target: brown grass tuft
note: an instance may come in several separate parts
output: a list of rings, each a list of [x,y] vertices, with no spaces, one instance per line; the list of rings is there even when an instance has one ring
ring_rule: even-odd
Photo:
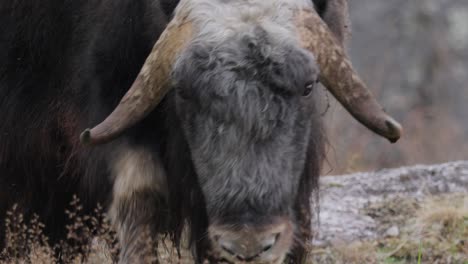
[[[94,211],[92,216],[83,214],[83,208],[80,204],[80,200],[75,195],[70,205],[70,209],[65,211],[69,219],[71,224],[66,226],[67,236],[65,240],[62,240],[55,245],[50,245],[48,239],[43,232],[45,225],[40,221],[39,216],[34,215],[27,221],[17,205],[14,205],[7,213],[5,221],[5,247],[0,254],[0,263],[4,264],[15,263],[56,263],[60,261],[64,263],[113,263],[118,253],[117,244],[115,236],[105,215],[102,206],[98,205]],[[110,261],[88,261],[91,257],[97,259],[103,255]],[[104,247],[108,250],[103,251]]]

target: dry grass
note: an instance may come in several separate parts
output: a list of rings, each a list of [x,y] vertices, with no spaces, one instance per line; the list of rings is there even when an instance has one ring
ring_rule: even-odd
[[[52,246],[43,232],[45,226],[40,221],[38,216],[34,215],[30,220],[26,221],[23,214],[19,211],[16,205],[11,208],[7,213],[7,217],[5,220],[5,234],[6,246],[0,254],[0,263],[4,264],[15,263],[57,263],[59,259],[65,263],[111,263],[117,254],[116,242],[114,234],[111,229],[109,223],[106,219],[102,207],[98,205],[94,212],[93,216],[83,215],[82,211],[83,209],[78,198],[75,196],[70,205],[71,209],[65,212],[72,224],[66,226],[67,234],[67,238]],[[87,260],[92,258],[96,260],[89,262]]]
[[[316,249],[312,252],[311,263],[396,263],[401,264],[418,263],[418,258],[421,257],[421,263],[460,264],[468,264],[468,195],[446,195],[432,198],[417,205],[411,198],[406,202],[399,199],[391,200],[381,204],[382,210],[378,210],[373,206],[371,211],[378,211],[382,214],[377,216],[383,226],[392,221],[397,224],[401,230],[398,237],[385,237],[376,241],[357,242],[349,244],[338,244],[328,248]],[[381,212],[388,212],[386,216]],[[401,218],[407,216],[406,220]],[[413,211],[411,205],[414,204]]]
[[[418,263],[418,258],[421,254],[422,263],[468,264],[468,195],[446,195],[439,197],[433,198],[418,204],[413,200],[404,201],[400,199],[395,199],[376,205],[371,206],[369,212],[385,226],[388,223],[398,224],[401,231],[398,237],[383,238],[376,241],[371,241],[337,244],[331,247],[316,248],[311,251],[309,263],[333,264],[350,263]],[[79,201],[76,197],[72,204],[72,210],[66,212],[74,224],[66,227],[68,232],[67,239],[56,245],[49,245],[48,239],[43,233],[44,226],[36,216],[27,222],[17,208],[13,207],[6,220],[7,246],[1,254],[0,264],[18,263],[57,263],[57,257],[56,252],[60,252],[61,259],[66,263],[78,263],[101,264],[114,263],[119,250],[115,245],[115,237],[99,206],[96,210],[96,216],[82,216]],[[162,263],[193,263],[188,251],[182,251],[181,259],[169,241],[160,239],[157,246],[153,243],[148,243],[148,252],[156,252]],[[156,253],[148,256],[154,258]]]

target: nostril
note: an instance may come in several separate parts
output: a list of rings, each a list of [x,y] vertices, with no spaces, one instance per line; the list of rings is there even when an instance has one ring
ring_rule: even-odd
[[[273,234],[269,239],[266,239],[263,243],[263,252],[270,250],[273,247],[280,236],[280,233],[275,233],[277,234]]]
[[[226,246],[221,244],[221,248],[225,251],[231,255],[236,255],[236,254],[233,250]]]
[[[269,245],[268,245],[264,247],[263,248],[263,252],[265,252],[271,249],[273,245],[273,244]]]
[[[219,237],[216,240],[220,248],[227,253],[233,256],[237,256],[238,254],[238,252],[236,252],[236,248],[234,243],[230,240],[227,240]]]

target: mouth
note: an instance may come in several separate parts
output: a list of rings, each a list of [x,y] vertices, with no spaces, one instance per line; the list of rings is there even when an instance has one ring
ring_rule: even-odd
[[[215,263],[226,264],[278,264],[282,263],[282,262],[284,258],[278,257],[272,260],[266,261],[257,261],[253,260],[251,261],[231,260],[227,259],[224,257],[219,257],[221,258],[213,259],[217,262]]]
[[[234,229],[224,226],[214,225],[210,227],[210,235],[213,248],[212,249],[213,257],[218,259],[216,263],[222,263],[239,264],[243,263],[258,264],[265,264],[270,263],[275,264],[279,264],[283,261],[293,245],[293,224],[287,219],[281,217],[267,225],[252,227],[244,227],[240,229]]]

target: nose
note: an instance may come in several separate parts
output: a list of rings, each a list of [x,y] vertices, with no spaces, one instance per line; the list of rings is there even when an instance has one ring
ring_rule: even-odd
[[[260,240],[249,238],[241,238],[235,239],[228,237],[219,237],[217,242],[220,248],[228,254],[240,261],[249,262],[253,261],[260,257],[261,253],[267,252],[272,249],[280,235],[279,233],[277,234],[273,234],[266,238]]]
[[[222,227],[210,227],[210,234],[213,245],[220,255],[228,260],[235,262],[268,263],[272,263],[284,258],[284,256],[290,247],[292,239],[292,230],[282,223],[278,225],[265,227],[260,230],[257,228],[246,228],[234,230],[230,230]]]

